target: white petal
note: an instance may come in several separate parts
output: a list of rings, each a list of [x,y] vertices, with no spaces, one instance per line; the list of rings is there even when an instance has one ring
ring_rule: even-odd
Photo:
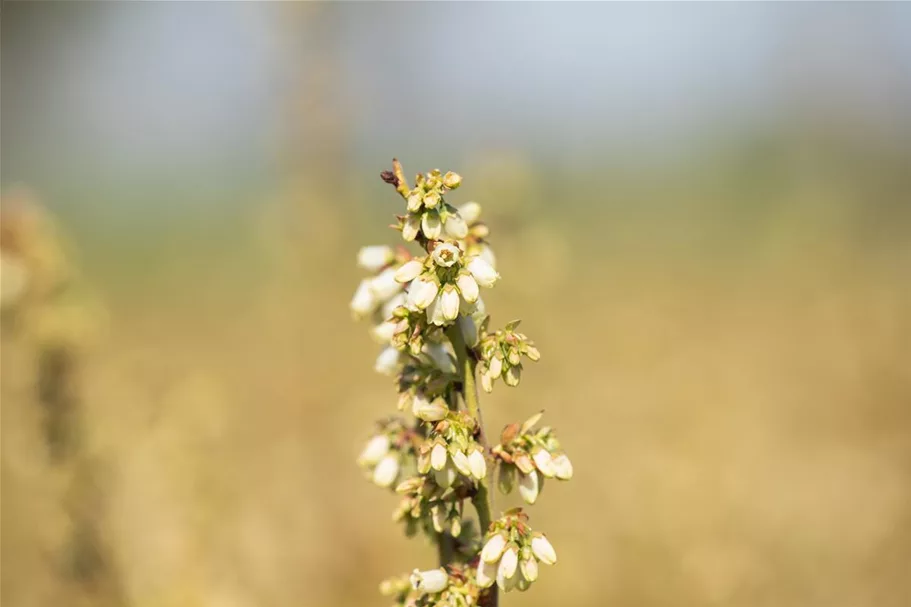
[[[490,246],[483,244],[481,247],[480,253],[478,253],[478,256],[489,264],[492,268],[496,269],[496,258]]]
[[[400,358],[400,352],[391,346],[384,349],[377,358],[375,365],[375,370],[379,373],[386,375],[394,375],[397,371]]]
[[[466,203],[458,208],[458,211],[461,217],[469,224],[475,223],[480,217],[482,208],[479,203],[472,201]]]
[[[441,471],[445,467],[447,460],[447,451],[445,446],[441,443],[436,443],[431,451],[431,465],[434,470]]]
[[[492,266],[482,258],[477,256],[471,258],[466,267],[480,286],[491,287],[495,284],[499,276]]]
[[[482,560],[479,563],[476,572],[476,580],[480,588],[487,588],[493,585],[496,580],[496,575],[497,567],[496,563],[489,563]]]
[[[479,480],[485,478],[487,469],[486,460],[482,451],[476,449],[471,452],[468,457],[471,474]]]
[[[445,589],[448,585],[448,574],[441,568],[439,569],[424,571],[414,570],[410,578],[412,588],[426,594],[438,593]]]
[[[460,260],[461,254],[460,250],[456,246],[449,243],[441,243],[434,248],[432,255],[433,261],[437,266],[447,268],[453,266]]]
[[[435,471],[434,475],[434,479],[437,484],[444,489],[450,487],[455,481],[458,475],[458,474],[453,465],[447,465],[441,470]]]
[[[361,248],[358,254],[357,262],[360,267],[371,272],[377,272],[392,261],[395,256],[391,247],[383,245],[376,245],[374,246],[368,246]]]
[[[374,470],[373,477],[374,483],[382,487],[388,487],[392,485],[398,475],[399,467],[398,457],[394,454],[389,454],[381,459]]]
[[[434,212],[425,212],[422,217],[421,223],[421,227],[425,237],[431,240],[437,240],[439,237],[442,229],[442,225],[438,213]]]
[[[487,541],[482,549],[480,556],[482,561],[488,563],[494,563],[498,562],[506,547],[507,541],[506,537],[501,532],[494,535]]]
[[[500,376],[502,372],[503,360],[498,356],[495,355],[490,357],[488,364],[489,372],[492,377],[495,378]]]
[[[415,416],[424,421],[432,422],[442,420],[448,414],[449,410],[445,400],[439,397],[430,402],[426,398],[416,396],[413,402],[412,412]]]
[[[468,226],[464,219],[457,214],[449,214],[444,224],[444,229],[447,234],[453,238],[458,239],[462,239],[466,237],[468,233]]]
[[[459,327],[462,334],[463,338],[468,346],[473,348],[477,343],[479,339],[478,328],[474,320],[471,316],[461,316],[458,320]]]
[[[379,304],[370,287],[370,279],[361,281],[350,303],[350,307],[352,311],[357,318],[361,318],[373,312]]]
[[[543,534],[536,533],[533,538],[531,544],[532,550],[535,556],[542,562],[549,565],[556,563],[557,557],[553,547]]]
[[[421,225],[421,216],[417,214],[409,214],[404,223],[402,231],[403,239],[406,241],[410,242],[415,240],[419,232]]]
[[[518,491],[522,498],[529,504],[534,504],[538,497],[540,490],[540,480],[537,471],[534,470],[528,474],[520,474]]]
[[[532,457],[538,470],[547,478],[553,478],[556,474],[556,467],[549,452],[543,448],[539,448],[532,453]]]
[[[408,261],[398,268],[395,273],[395,280],[400,283],[406,283],[411,281],[421,274],[423,270],[423,263],[417,259],[413,259]]]
[[[422,198],[420,194],[416,193],[410,195],[407,199],[407,210],[413,212],[420,210],[422,203]]]
[[[518,554],[515,546],[511,546],[506,549],[501,557],[498,569],[498,577],[509,578],[513,577],[516,571],[518,563]]]
[[[428,320],[433,324],[439,326],[447,324],[447,321],[444,315],[444,309],[442,303],[442,293],[440,293],[427,309]]]
[[[460,274],[456,280],[456,284],[458,287],[462,297],[469,303],[474,303],[477,301],[479,294],[479,288],[477,283],[473,277],[469,274]]]
[[[418,310],[425,310],[435,299],[439,288],[433,280],[426,280],[420,277],[411,282],[408,293],[408,302],[415,306]]]
[[[458,292],[448,284],[447,286],[440,295],[442,310],[442,316],[447,321],[452,321],[458,317],[460,300]]]
[[[520,565],[521,572],[524,578],[529,582],[534,582],[538,576],[538,568],[537,561],[533,558],[529,558],[522,561]]]
[[[385,301],[392,297],[401,291],[403,287],[395,280],[396,271],[392,268],[387,268],[370,281],[370,286],[371,290],[376,298],[380,301]]]
[[[506,384],[512,387],[518,386],[520,380],[522,368],[520,364],[515,366],[510,366],[506,372],[503,377]]]
[[[572,478],[573,474],[573,467],[571,461],[566,454],[562,453],[553,458],[553,463],[555,467],[557,479],[568,480]]]
[[[389,344],[396,331],[398,322],[392,321],[385,321],[375,326],[371,329],[371,334],[376,341],[381,344]]]
[[[377,435],[370,439],[359,457],[358,461],[364,465],[375,465],[388,453],[391,445],[390,439],[385,435]]]
[[[452,456],[453,463],[460,473],[466,476],[470,476],[472,474],[467,455],[462,451],[456,451]]]

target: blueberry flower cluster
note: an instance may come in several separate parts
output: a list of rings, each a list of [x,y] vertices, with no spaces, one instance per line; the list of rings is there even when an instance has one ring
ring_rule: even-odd
[[[401,500],[392,519],[403,524],[407,536],[422,535],[437,546],[440,566],[385,580],[380,590],[402,607],[496,607],[499,590],[526,589],[537,579],[538,563],[553,564],[557,558],[548,540],[528,527],[526,515],[518,509],[509,511],[492,521],[491,470],[498,470],[500,487],[518,482],[520,494],[531,504],[537,499],[544,478],[569,479],[572,467],[549,428],[533,429],[539,418],[506,427],[499,444],[491,449],[481,422],[478,382],[488,393],[498,378],[513,387],[519,383],[523,357],[536,362],[541,357],[533,341],[517,330],[518,320],[491,332],[481,290],[494,287],[500,278],[488,240],[489,228],[480,220],[481,206],[472,201],[458,207],[445,200],[463,181],[457,173],[435,170],[417,176],[412,187],[406,180],[400,164],[394,160],[392,170],[381,175],[405,200],[405,211],[395,225],[406,244],[420,245],[419,251],[381,246],[364,247],[358,254],[358,265],[371,274],[359,284],[350,306],[355,318],[371,320],[371,335],[385,347],[376,361],[376,370],[395,378],[400,416],[381,421],[357,461],[376,485],[395,489]]]
[[[572,478],[573,470],[571,460],[562,450],[559,442],[551,428],[545,427],[538,430],[532,430],[540,420],[543,413],[538,413],[522,424],[510,424],[501,433],[501,443],[492,448],[492,452],[499,462],[498,486],[505,493],[511,492],[518,478],[518,489],[521,496],[527,503],[534,504],[543,488],[545,478],[568,480]]]

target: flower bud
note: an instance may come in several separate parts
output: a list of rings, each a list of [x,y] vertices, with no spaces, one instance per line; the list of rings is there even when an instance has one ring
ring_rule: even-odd
[[[398,269],[395,274],[395,280],[399,283],[407,283],[418,277],[423,271],[423,263],[417,259],[411,259],[401,266]]]
[[[455,288],[448,283],[443,289],[439,296],[442,312],[442,316],[446,322],[454,320],[458,317],[460,301],[459,295]]]
[[[452,455],[453,464],[460,473],[466,476],[471,476],[471,470],[468,458],[464,452],[460,450],[456,450]]]
[[[423,213],[421,223],[421,228],[425,237],[430,240],[438,240],[442,229],[442,224],[438,213],[434,211],[427,211]]]
[[[433,208],[437,207],[441,199],[439,193],[435,192],[429,192],[425,194],[422,200],[423,204],[428,208]]]
[[[452,190],[457,188],[460,186],[462,178],[459,174],[449,171],[442,178],[444,186]]]
[[[556,477],[562,480],[568,480],[572,478],[573,474],[573,467],[571,462],[567,455],[562,452],[555,457],[553,459]]]
[[[393,375],[397,372],[400,358],[400,352],[391,346],[384,348],[377,358],[375,364],[375,371],[384,375]]]
[[[539,496],[541,484],[539,472],[533,470],[531,473],[520,475],[518,491],[521,496],[528,504],[534,504]]]
[[[358,459],[362,465],[376,465],[389,451],[391,444],[389,437],[385,435],[377,435],[369,440]]]
[[[551,565],[556,564],[557,558],[554,548],[544,535],[540,533],[535,533],[532,539],[531,544],[532,550],[537,559],[546,564]]]
[[[549,452],[541,447],[532,452],[532,457],[538,470],[547,478],[553,478],[556,474],[556,467]]]
[[[516,475],[516,467],[501,461],[499,469],[499,473],[497,476],[498,486],[501,492],[508,495],[513,489],[515,485]]]
[[[443,443],[437,442],[431,450],[431,465],[434,470],[441,471],[445,467],[447,460],[447,451],[445,446]]]
[[[480,588],[487,588],[493,585],[496,580],[496,576],[497,568],[496,561],[492,563],[487,562],[482,559],[478,564],[476,572],[476,582]]]
[[[495,563],[499,561],[501,556],[506,548],[507,538],[505,534],[501,533],[497,533],[487,540],[480,553],[481,561],[489,563]]]
[[[529,582],[534,582],[538,576],[538,568],[537,561],[533,558],[528,558],[521,561],[520,566],[522,576]]]
[[[362,268],[371,272],[377,272],[385,266],[389,264],[394,258],[393,250],[389,246],[381,245],[371,246],[362,247],[358,253],[357,264]]]
[[[515,575],[518,563],[518,549],[516,545],[511,543],[507,546],[500,559],[497,573],[498,579],[501,577],[505,579],[511,578]]]
[[[416,212],[420,210],[422,205],[422,195],[418,192],[413,192],[408,196],[407,201],[407,210],[411,212]]]
[[[491,248],[487,245],[483,244],[480,249],[478,256],[486,262],[493,268],[496,269],[496,258]]]
[[[468,461],[471,473],[476,479],[481,480],[485,478],[487,469],[486,460],[483,453],[480,449],[474,449],[468,456]]]
[[[468,227],[465,221],[456,213],[451,213],[446,218],[443,226],[446,233],[451,237],[457,239],[464,239],[468,234]]]
[[[390,453],[383,457],[379,462],[373,472],[373,479],[374,483],[381,487],[389,487],[394,483],[399,471],[399,460],[397,455]]]
[[[426,309],[435,299],[439,288],[434,280],[425,278],[420,276],[413,280],[408,291],[408,302],[420,310]]]
[[[440,568],[435,570],[421,571],[415,569],[410,578],[413,589],[425,594],[437,593],[442,591],[449,585],[449,578],[444,569]]]
[[[373,312],[376,308],[378,303],[370,287],[370,281],[366,279],[361,281],[350,303],[350,307],[353,313],[356,318],[362,318]]]
[[[450,532],[453,537],[457,537],[460,535],[462,528],[461,517],[455,514],[450,521]]]
[[[540,358],[540,353],[538,349],[534,346],[528,345],[525,354],[531,361],[537,362]]]
[[[458,208],[459,215],[469,224],[475,223],[480,217],[482,208],[479,203],[472,201],[466,203]]]
[[[520,380],[522,368],[521,364],[514,366],[510,366],[504,375],[504,380],[507,385],[511,387],[514,387],[518,385]]]
[[[416,214],[409,214],[405,219],[402,229],[402,235],[404,240],[410,242],[415,240],[421,228],[421,215],[414,213]]]
[[[370,281],[370,288],[376,298],[380,301],[385,301],[392,297],[401,291],[402,287],[396,280],[396,271],[391,268],[387,268]]]
[[[446,520],[446,514],[443,509],[438,506],[434,506],[431,510],[431,518],[434,529],[437,533],[443,533]]]
[[[489,263],[480,257],[475,256],[471,258],[466,267],[480,286],[489,287],[493,287],[496,282],[499,278],[499,275]]]
[[[438,397],[431,401],[422,395],[416,395],[413,402],[412,411],[415,416],[423,421],[432,422],[441,420],[445,418],[449,411],[448,405],[442,397]]]

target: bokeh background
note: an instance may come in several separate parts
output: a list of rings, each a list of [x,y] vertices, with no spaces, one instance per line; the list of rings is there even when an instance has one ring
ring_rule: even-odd
[[[483,403],[492,429],[545,408],[576,465],[574,482],[548,486],[530,515],[553,541],[561,558],[528,593],[508,595],[507,605],[742,606],[900,606],[911,600],[911,10],[908,4],[166,3],[2,3],[2,165],[5,293],[15,293],[24,267],[32,274],[2,330],[2,602],[10,607],[57,605],[201,606],[385,605],[376,590],[379,579],[434,562],[433,548],[407,539],[389,520],[396,499],[366,482],[354,462],[375,417],[395,407],[391,382],[371,371],[376,348],[346,307],[359,278],[353,259],[360,244],[396,242],[387,224],[402,202],[377,176],[397,155],[409,174],[437,167],[464,175],[453,201],[483,204],[504,280],[486,297],[496,325],[519,316],[544,355],[515,390],[500,388]]]

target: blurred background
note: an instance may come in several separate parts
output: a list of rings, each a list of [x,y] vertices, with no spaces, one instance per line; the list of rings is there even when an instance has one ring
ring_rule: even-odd
[[[911,597],[911,111],[911,6],[903,4],[2,3],[3,342],[2,346],[2,602],[10,607],[57,605],[201,606],[386,605],[376,588],[382,578],[434,563],[434,549],[405,537],[389,518],[397,500],[364,480],[354,461],[377,416],[395,409],[390,380],[371,372],[377,349],[347,308],[360,275],[353,262],[360,245],[397,242],[386,226],[402,202],[377,176],[398,156],[408,175],[438,167],[464,175],[452,201],[483,204],[503,280],[486,298],[496,326],[519,316],[544,355],[515,390],[501,387],[483,403],[492,430],[545,408],[576,466],[574,482],[546,487],[531,524],[548,533],[561,558],[526,594],[509,594],[506,605],[899,606]]]

